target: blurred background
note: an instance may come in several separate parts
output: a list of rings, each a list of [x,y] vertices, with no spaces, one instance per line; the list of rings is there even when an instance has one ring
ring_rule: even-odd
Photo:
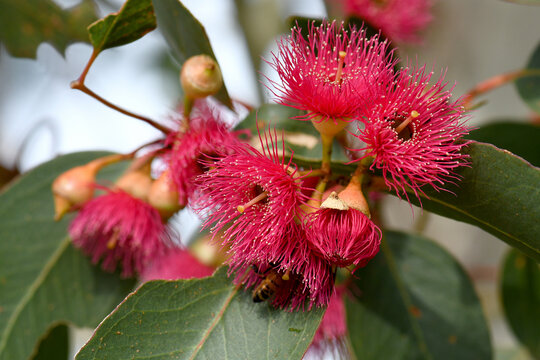
[[[12,57],[3,46],[0,50],[0,161],[2,178],[6,179],[18,172],[24,172],[43,162],[65,153],[87,150],[105,150],[127,152],[158,137],[159,132],[145,124],[109,109],[83,93],[70,89],[69,83],[80,75],[93,50],[89,44],[77,43],[68,46],[64,56],[47,43],[38,46],[36,60]],[[540,7],[520,5],[500,0],[438,0],[433,5],[434,20],[423,34],[424,40],[420,45],[399,47],[403,57],[433,66],[434,71],[447,70],[446,79],[451,83],[456,82],[454,96],[461,96],[478,83],[498,74],[522,68],[537,45],[540,32]],[[293,15],[322,18],[327,15],[323,0],[186,0],[182,1],[204,25],[222,70],[227,88],[233,99],[252,106],[272,101],[270,94],[260,86],[261,77],[253,68],[268,73],[269,68],[261,65],[259,54],[267,58],[274,47],[276,36],[288,31],[287,18]],[[178,76],[161,35],[155,31],[132,44],[104,51],[93,65],[86,79],[88,87],[110,101],[134,112],[155,119],[168,119],[181,97]],[[503,242],[477,228],[415,209],[413,216],[408,204],[390,196],[385,199],[384,218],[389,228],[413,229],[439,242],[459,259],[474,280],[491,325],[494,344],[498,349],[498,359],[527,359],[526,353],[518,348],[502,316],[497,288],[499,265],[507,247]],[[481,98],[488,102],[473,112],[469,124],[474,127],[497,120],[533,121],[532,114],[518,96],[514,86],[510,84],[496,90]],[[188,213],[182,213],[176,221],[181,223],[184,237],[197,229],[197,220]],[[100,16],[116,11],[123,1],[98,1]],[[82,345],[90,331],[78,331],[78,345]],[[64,8],[76,5],[78,0],[57,1]],[[251,29],[246,35],[243,31],[244,27]]]

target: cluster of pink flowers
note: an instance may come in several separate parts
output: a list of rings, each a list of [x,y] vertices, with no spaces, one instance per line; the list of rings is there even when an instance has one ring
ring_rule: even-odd
[[[158,179],[152,179],[149,169],[138,186],[123,181],[92,200],[83,203],[69,230],[75,244],[91,255],[93,262],[101,261],[104,269],[111,270],[120,262],[124,276],[142,272],[145,278],[209,275],[212,269],[198,266],[185,251],[174,248],[167,225],[168,217],[188,204],[204,219],[204,227],[212,229],[213,241],[227,253],[227,262],[236,282],[252,289],[254,301],[269,300],[275,306],[290,310],[329,305],[332,298],[334,312],[341,315],[325,320],[333,330],[320,334],[324,339],[344,332],[342,304],[333,287],[337,268],[346,268],[352,272],[368,263],[378,252],[383,233],[371,218],[369,204],[363,195],[362,180],[369,170],[379,169],[388,189],[409,198],[408,191],[419,197],[423,194],[422,187],[428,185],[440,191],[442,183],[458,178],[453,171],[466,163],[461,150],[467,143],[458,141],[468,130],[463,124],[464,112],[460,100],[453,101],[442,77],[430,85],[433,74],[421,66],[394,69],[397,61],[385,41],[380,41],[378,36],[368,38],[363,29],[325,22],[320,27],[310,26],[307,39],[298,28],[278,43],[278,51],[270,62],[282,81],[270,84],[279,103],[306,111],[300,120],[310,120],[323,136],[330,139],[347,126],[358,144],[352,163],[360,165],[347,185],[323,191],[331,180],[331,169],[303,169],[294,164],[294,154],[287,154],[283,139],[271,127],[259,130],[259,146],[251,145],[221,120],[218,112],[201,102],[196,102],[191,117],[179,121],[177,129],[170,132],[148,159],[159,159],[166,169]],[[160,266],[167,263],[182,264],[179,269]],[[317,191],[313,187],[312,178],[317,178]],[[194,272],[185,271],[184,266],[193,267]]]
[[[271,83],[279,94],[276,100],[283,105],[308,110],[310,120],[314,118],[323,123],[331,124],[341,120],[354,122],[353,134],[363,146],[357,147],[354,162],[368,157],[373,159],[372,169],[381,169],[386,183],[389,188],[402,193],[408,198],[406,191],[410,187],[416,196],[420,196],[422,186],[428,184],[437,189],[443,184],[456,178],[452,171],[465,164],[461,149],[468,143],[457,141],[470,131],[464,124],[464,109],[462,99],[451,100],[451,90],[446,89],[447,84],[442,76],[432,85],[428,84],[434,73],[427,72],[425,66],[403,67],[396,71],[390,56],[384,57],[385,46],[381,46],[377,35],[368,40],[356,35],[363,33],[353,27],[347,28],[342,24],[324,22],[320,27],[311,26],[309,40],[304,39],[297,29],[293,29],[291,37],[279,43],[279,50],[274,56],[273,64],[283,84]],[[347,85],[343,86],[332,77],[332,73],[341,73],[341,79],[348,79]],[[357,61],[350,60],[340,67],[343,52],[347,56],[356,56]],[[299,89],[310,89],[312,96],[298,97]],[[338,104],[359,104],[361,106],[349,107],[345,113]],[[326,68],[320,67],[321,63],[329,64]],[[373,54],[365,56],[366,51]]]
[[[344,0],[345,13],[356,16],[365,21],[375,28],[380,29],[385,36],[399,43],[404,42],[416,43],[420,42],[420,37],[419,32],[425,28],[432,20],[431,9],[433,0]]]

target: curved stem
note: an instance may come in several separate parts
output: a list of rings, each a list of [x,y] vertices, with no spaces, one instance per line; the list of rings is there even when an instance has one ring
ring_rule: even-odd
[[[77,80],[72,81],[70,85],[72,89],[76,89],[81,91],[94,98],[102,103],[107,106],[123,114],[143,121],[157,129],[166,134],[172,131],[172,130],[160,124],[153,120],[148,118],[131,112],[115,105],[98,95],[86,87],[84,83],[87,75],[93,63],[97,57],[99,53],[94,49],[89,60],[86,65],[81,74]]]
[[[141,120],[146,123],[166,134],[172,131],[171,129],[160,124],[153,120],[148,118],[141,115],[136,114],[122,108],[112,103],[98,95],[91,90],[87,88],[84,84],[76,80],[71,83],[71,88],[79,90],[94,98],[102,103],[107,106],[125,115]]]
[[[475,98],[499,87],[517,79],[522,77],[533,76],[540,76],[540,69],[522,69],[520,70],[514,71],[503,74],[498,75],[491,78],[478,84],[465,95],[464,103],[463,104],[466,109],[471,109],[472,102]]]
[[[321,133],[322,149],[322,156],[321,169],[325,174],[325,178],[327,182],[329,178],[331,173],[331,164],[332,148],[334,136],[330,136],[322,134]]]

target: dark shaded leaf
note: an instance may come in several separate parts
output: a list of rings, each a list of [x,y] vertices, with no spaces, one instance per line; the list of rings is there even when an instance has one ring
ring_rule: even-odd
[[[249,293],[238,289],[231,283],[226,274],[227,270],[223,268],[209,278],[173,281],[153,281],[144,284],[133,293],[101,324],[92,338],[81,350],[77,356],[77,360],[98,359],[203,359],[229,358],[234,359],[301,359],[311,341],[324,312],[320,309],[308,312],[287,312],[270,308],[267,303],[257,304],[253,302]]]
[[[442,248],[433,242],[418,236],[395,232],[385,232],[381,252],[364,268],[355,272],[357,295],[346,302],[348,328],[353,351],[358,359],[383,359],[387,360],[396,359],[479,360],[492,358],[492,353],[488,328],[479,300],[475,292],[471,281],[455,259]]]
[[[176,0],[153,0],[153,3],[159,29],[163,35],[174,57],[178,62],[180,66],[190,57],[201,54],[206,54],[216,59],[210,44],[206,31],[202,25],[180,1]],[[227,91],[224,85],[221,89],[215,96],[225,105],[232,108],[232,104]]]
[[[518,340],[525,346],[526,346],[535,359],[540,359],[540,265],[517,250],[511,249],[505,258],[502,273],[500,286],[504,311],[510,325]]]
[[[132,280],[120,280],[117,275],[104,273],[96,267],[92,266],[87,258],[73,248],[65,233],[69,218],[57,223],[53,221],[54,211],[51,190],[51,183],[61,172],[106,154],[102,152],[85,152],[63,156],[42,165],[19,178],[0,195],[0,360],[26,359],[32,354],[34,345],[51,324],[61,322],[70,322],[77,325],[94,327],[116,305],[122,300],[133,284]]]
[[[37,47],[43,42],[48,42],[63,54],[66,48],[70,43],[78,41],[88,42],[86,27],[96,19],[94,6],[91,0],[84,0],[77,6],[64,10],[52,0],[0,0],[0,40],[12,56],[35,58]]]
[[[529,61],[525,69],[534,71],[534,73],[530,76],[520,78],[516,80],[516,85],[518,92],[523,100],[527,103],[530,108],[540,114],[540,44],[538,44]]]
[[[92,24],[88,29],[90,40],[94,48],[96,54],[106,49],[127,44],[137,40],[156,28],[156,21],[151,0],[127,0],[119,11],[108,15],[104,18]]]
[[[60,324],[53,327],[46,335],[39,345],[37,353],[33,360],[68,360],[69,352],[69,330],[67,324]]]
[[[449,191],[437,192],[426,187],[425,192],[430,199],[422,198],[422,204],[425,209],[450,218],[472,224],[481,228],[524,252],[540,262],[540,221],[540,175],[540,170],[522,159],[507,151],[499,149],[492,145],[481,143],[472,143],[463,151],[470,155],[471,167],[462,167],[457,173],[463,178],[456,185],[448,184],[444,187]],[[419,204],[411,192],[410,197],[412,202]]]
[[[472,131],[466,138],[492,144],[499,148],[507,150],[523,158],[535,166],[540,166],[540,126],[516,121],[499,121],[488,124]]]

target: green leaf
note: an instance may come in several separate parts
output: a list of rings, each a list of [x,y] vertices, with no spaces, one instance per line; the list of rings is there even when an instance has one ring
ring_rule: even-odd
[[[540,44],[538,44],[529,61],[525,69],[531,71],[531,76],[523,77],[516,80],[516,85],[518,92],[521,97],[528,105],[531,109],[540,114]]]
[[[503,1],[515,3],[517,4],[530,5],[540,5],[540,0],[505,0]]]
[[[96,20],[95,9],[91,0],[84,0],[77,6],[64,10],[51,0],[0,0],[0,40],[12,56],[35,58],[37,47],[43,42],[48,42],[63,54],[69,44],[76,41],[88,41],[88,36],[86,32],[86,26]]]
[[[174,57],[181,66],[189,57],[201,54],[205,54],[210,56],[217,61],[214,54],[204,27],[179,0],[153,0],[153,3],[159,29],[163,35]],[[232,108],[232,103],[229,97],[225,84],[215,96],[225,105]]]
[[[540,153],[538,146],[540,143],[540,127],[532,124],[520,122],[517,119],[513,121],[498,121],[481,127],[471,132],[466,138],[481,142],[490,143],[502,149],[505,149],[525,159],[535,166],[540,166]]]
[[[540,185],[540,170],[522,159],[507,151],[499,149],[490,144],[478,143],[472,143],[463,151],[470,155],[471,167],[462,167],[457,173],[463,178],[455,184],[447,184],[444,191],[438,192],[426,187],[424,191],[430,199],[422,198],[422,204],[425,209],[450,218],[472,224],[481,228],[524,252],[540,262],[540,221]],[[412,202],[418,204],[413,194],[408,193]]]
[[[418,236],[395,232],[385,232],[381,252],[364,268],[355,272],[356,298],[346,301],[347,322],[352,348],[358,359],[368,360],[373,359],[396,359],[479,360],[492,358],[492,353],[488,328],[481,306],[470,279],[455,259],[441,247],[433,242]]]
[[[227,270],[223,267],[211,277],[199,279],[172,281],[152,281],[144,284],[133,293],[102,322],[91,339],[81,350],[77,356],[76,360],[99,359],[218,359],[301,359],[311,341],[320,321],[324,311],[320,309],[308,312],[289,312],[273,309],[267,303],[257,304],[253,302],[249,293],[238,289],[231,283],[226,274]]]
[[[540,264],[514,249],[511,249],[505,258],[502,273],[500,286],[504,311],[511,327],[518,340],[525,346],[526,346],[535,359],[540,359]]]
[[[313,161],[313,167],[320,167],[320,163],[322,154],[322,145],[318,131],[314,128],[310,121],[291,119],[296,116],[302,115],[302,111],[289,107],[277,104],[264,104],[258,109],[251,112],[236,128],[250,130],[253,136],[257,138],[257,122],[260,131],[267,131],[270,126],[272,133],[274,128],[277,130],[278,138],[280,145],[282,130],[284,136],[286,149],[294,151],[295,159],[306,162]],[[349,162],[344,149],[337,140],[334,141],[332,159],[336,162]]]
[[[94,47],[95,55],[103,50],[127,44],[137,40],[156,28],[156,20],[153,9],[151,0],[127,0],[118,12],[110,14],[104,18],[92,24],[88,29],[90,40]]]
[[[70,322],[77,325],[94,327],[114,306],[120,302],[132,286],[134,281],[120,281],[117,275],[104,273],[96,267],[92,266],[86,257],[72,247],[70,241],[66,235],[67,219],[57,223],[53,221],[54,212],[52,195],[50,190],[52,182],[61,172],[106,154],[102,152],[86,152],[63,156],[42,165],[19,178],[0,195],[0,360],[26,359],[32,354],[34,345],[51,324],[61,322]]]
[[[32,360],[68,360],[69,352],[69,330],[67,324],[58,324],[49,331],[39,345],[36,356]]]

